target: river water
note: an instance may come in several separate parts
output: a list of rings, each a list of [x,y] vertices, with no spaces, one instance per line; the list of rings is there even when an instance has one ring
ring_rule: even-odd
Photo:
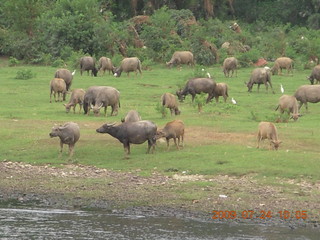
[[[316,228],[294,228],[287,226],[270,226],[262,224],[239,224],[234,222],[224,223],[216,223],[212,221],[201,221],[189,218],[164,217],[144,216],[134,215],[112,214],[104,212],[90,211],[77,211],[42,209],[24,209],[0,208],[0,240],[33,239],[115,239],[119,240],[124,239],[143,239],[150,240],[155,239],[159,240],[166,239],[180,240],[199,239],[226,239],[230,240],[253,239],[320,239],[320,231]]]

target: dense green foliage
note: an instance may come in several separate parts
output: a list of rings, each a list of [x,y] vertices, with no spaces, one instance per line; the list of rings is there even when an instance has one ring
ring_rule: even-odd
[[[62,158],[58,157],[59,139],[50,139],[48,135],[53,125],[71,121],[77,122],[81,129],[81,137],[75,148],[74,161],[80,164],[91,165],[117,170],[129,171],[141,168],[141,174],[150,174],[154,170],[164,173],[171,169],[177,169],[181,172],[186,171],[190,174],[203,174],[207,175],[222,174],[235,175],[256,174],[260,176],[319,179],[318,169],[319,153],[318,147],[320,132],[318,125],[318,118],[320,111],[318,104],[310,104],[308,113],[304,108],[300,109],[303,116],[297,122],[277,123],[280,138],[283,142],[278,151],[268,151],[268,142],[264,143],[262,149],[256,149],[256,134],[259,121],[275,121],[279,114],[274,111],[280,96],[280,83],[282,83],[287,94],[293,94],[297,87],[303,84],[308,84],[306,77],[311,70],[296,70],[293,76],[272,76],[275,94],[266,93],[263,85],[259,94],[254,86],[252,94],[248,92],[243,82],[248,80],[252,68],[239,68],[237,78],[225,78],[219,65],[205,69],[219,82],[226,82],[229,86],[229,98],[226,104],[220,97],[220,103],[213,102],[202,106],[202,112],[198,113],[198,102],[192,105],[190,95],[180,105],[181,115],[174,117],[167,113],[165,118],[157,106],[164,91],[174,93],[187,78],[202,71],[197,68],[167,69],[159,65],[153,66],[151,71],[144,71],[142,76],[135,77],[132,73],[129,78],[125,75],[119,78],[109,75],[94,77],[82,75],[77,71],[71,87],[88,89],[91,85],[107,85],[115,87],[121,92],[121,106],[118,116],[97,117],[71,113],[67,114],[61,102],[49,103],[49,83],[57,69],[49,66],[26,66],[10,67],[2,59],[0,75],[2,82],[0,100],[3,106],[0,110],[0,121],[1,127],[0,137],[3,141],[0,147],[0,160],[20,161],[35,164],[49,164],[58,165],[67,161],[67,149],[65,149]],[[155,154],[145,154],[148,144],[132,145],[130,159],[124,159],[124,151],[121,143],[107,134],[98,134],[94,130],[106,122],[119,122],[130,109],[136,109],[144,119],[153,120],[160,128],[175,118],[183,120],[186,126],[185,147],[178,152],[173,145],[168,152],[165,144],[158,142]],[[37,74],[26,80],[15,79],[17,72],[22,70]],[[231,97],[235,98],[239,104],[233,105],[230,101]]]
[[[190,50],[195,53],[195,58],[198,64],[209,65],[221,62],[228,55],[236,55],[243,65],[248,65],[261,57],[273,59],[285,55],[293,58],[299,62],[306,62],[311,56],[319,56],[320,49],[319,24],[319,1],[294,0],[290,1],[284,0],[255,1],[241,0],[232,1],[220,0],[210,0],[201,2],[189,0],[175,1],[166,1],[166,5],[160,1],[148,1],[80,0],[76,1],[66,0],[53,1],[43,0],[2,0],[0,4],[0,55],[12,56],[17,59],[32,63],[50,65],[57,60],[74,67],[77,63],[74,56],[91,55],[96,57],[107,56],[116,59],[116,64],[124,56],[136,56],[149,63],[154,62],[164,62],[169,60],[172,53],[177,50]],[[241,33],[237,34],[228,27],[236,18],[242,29]],[[147,15],[151,17],[139,23],[131,18],[140,14]],[[232,46],[227,52],[220,46],[226,41],[230,42]],[[245,45],[252,48],[249,52],[244,51]],[[142,50],[141,43],[147,48]]]

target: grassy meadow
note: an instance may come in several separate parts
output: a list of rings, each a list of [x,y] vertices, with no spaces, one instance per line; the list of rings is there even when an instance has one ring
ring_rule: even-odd
[[[81,129],[81,137],[75,148],[75,153],[72,160],[76,163],[123,171],[141,170],[141,175],[150,175],[154,171],[169,175],[173,170],[190,174],[217,175],[238,175],[254,174],[258,177],[305,178],[315,181],[320,179],[318,171],[320,152],[319,104],[309,104],[309,111],[301,108],[302,117],[296,122],[292,120],[276,124],[280,138],[283,142],[278,151],[269,151],[267,140],[260,149],[256,149],[256,134],[259,121],[275,121],[279,114],[274,111],[281,95],[280,82],[284,86],[286,94],[292,95],[300,85],[309,84],[306,78],[312,70],[295,70],[293,76],[271,76],[275,94],[267,93],[263,84],[260,88],[260,93],[257,92],[257,85],[254,85],[252,93],[248,93],[243,81],[248,81],[252,68],[239,68],[237,77],[225,78],[219,64],[205,69],[218,82],[226,82],[229,86],[229,97],[226,104],[221,97],[217,105],[214,100],[203,107],[203,111],[199,114],[197,107],[191,103],[191,95],[187,96],[185,101],[180,104],[181,116],[170,116],[169,111],[165,119],[156,109],[162,94],[166,92],[174,93],[182,83],[194,75],[195,69],[183,66],[181,70],[175,68],[169,69],[162,65],[152,66],[151,70],[144,71],[142,76],[131,73],[129,78],[124,74],[119,78],[107,74],[95,78],[87,75],[80,76],[80,72],[77,68],[71,88],[87,88],[94,85],[104,85],[116,87],[121,93],[121,106],[118,116],[110,116],[110,106],[107,111],[107,118],[102,114],[98,117],[91,115],[67,113],[61,102],[49,102],[49,83],[57,69],[49,66],[32,66],[28,65],[9,67],[7,61],[0,59],[0,79],[1,85],[0,104],[0,124],[1,128],[0,161],[19,161],[38,165],[45,164],[59,165],[68,161],[66,144],[62,157],[58,157],[59,139],[48,137],[53,125],[71,121],[78,123]],[[167,152],[165,143],[158,142],[155,154],[146,154],[147,143],[131,146],[131,155],[129,159],[124,159],[124,149],[119,141],[106,134],[99,134],[94,130],[107,122],[119,122],[131,108],[138,110],[143,119],[153,121],[160,128],[173,119],[182,119],[186,127],[184,148],[177,152],[171,139],[171,149]],[[27,80],[15,79],[18,70],[31,70],[36,76]],[[238,101],[237,105],[231,104],[231,96]]]

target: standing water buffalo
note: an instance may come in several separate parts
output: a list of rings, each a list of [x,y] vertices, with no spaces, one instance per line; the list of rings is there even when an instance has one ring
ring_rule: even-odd
[[[320,82],[320,65],[318,65],[314,67],[311,74],[308,78],[308,79],[313,86],[315,80],[316,80],[316,84]]]
[[[168,122],[163,129],[157,131],[157,133],[156,138],[158,139],[164,137],[166,138],[167,146],[167,150],[169,150],[169,141],[172,137],[173,139],[176,147],[179,151],[180,139],[181,138],[182,147],[183,146],[184,138],[184,132],[185,128],[184,123],[180,120],[173,120],[175,121]],[[178,138],[178,142],[177,144],[177,140]]]
[[[162,106],[163,106],[170,109],[171,115],[172,116],[173,112],[176,115],[180,115],[181,112],[178,107],[178,103],[175,96],[173,94],[169,93],[165,93],[161,96],[161,100]]]
[[[225,99],[224,100],[225,103],[228,97],[228,85],[225,83],[217,83],[214,91],[214,96],[216,100],[216,103],[220,102],[219,101],[219,96],[221,96]]]
[[[122,72],[126,72],[128,77],[130,72],[135,72],[137,76],[137,71],[141,72],[140,73],[140,75],[142,75],[141,68],[141,61],[136,57],[132,57],[130,58],[124,58],[121,63],[119,68],[116,69],[114,75],[114,76],[119,77],[120,77]]]
[[[274,64],[274,65],[271,69],[272,74],[274,75],[276,72],[279,75],[283,74],[282,73],[282,69],[286,68],[287,72],[288,75],[290,71],[293,75],[293,60],[291,58],[285,57],[279,57],[281,58],[277,58]]]
[[[180,101],[183,101],[186,95],[191,94],[192,96],[192,101],[193,103],[196,94],[204,93],[208,93],[208,96],[206,102],[208,103],[214,96],[214,91],[216,86],[216,82],[213,79],[209,78],[193,78],[188,81],[185,86],[183,90],[177,91],[176,93]]]
[[[80,129],[77,123],[72,122],[68,122],[61,126],[57,127],[53,127],[51,133],[48,135],[52,138],[55,137],[59,137],[60,139],[60,155],[62,152],[63,148],[63,144],[65,144],[69,145],[69,157],[72,157],[75,144],[79,139],[80,137]]]
[[[72,92],[69,102],[70,103],[64,104],[67,113],[69,112],[71,107],[73,107],[73,111],[75,114],[75,109],[77,104],[79,104],[79,114],[80,112],[83,104],[85,92],[83,89],[74,89]]]
[[[61,95],[63,95],[62,99],[65,100],[64,95],[65,97],[66,91],[66,84],[64,80],[60,78],[55,78],[50,81],[50,104],[52,101],[52,93],[54,96],[54,98],[56,102],[59,101],[63,101],[60,98]],[[58,94],[58,100],[56,100],[56,94]]]
[[[286,95],[282,95],[279,99],[279,103],[276,109],[274,110],[279,110],[282,115],[285,111],[287,111],[289,115],[291,112],[291,118],[293,118],[295,122],[301,115],[299,113],[299,109],[297,99],[293,96]]]
[[[121,122],[134,122],[141,121],[141,117],[139,113],[135,110],[130,110],[125,117],[126,118],[121,119]]]
[[[91,69],[91,75],[92,75],[96,77],[98,71],[95,66],[95,60],[94,58],[89,56],[85,56],[80,59],[80,72],[82,77],[82,71],[87,71],[87,72],[89,76],[89,72]]]
[[[55,73],[55,78],[61,78],[65,81],[66,85],[66,89],[68,92],[70,88],[72,83],[73,77],[72,73],[67,69],[58,69]],[[65,95],[64,98],[65,100]]]
[[[273,149],[278,150],[279,146],[281,142],[278,138],[277,128],[276,127],[273,123],[269,122],[260,122],[259,125],[258,135],[257,140],[258,138],[258,143],[257,148],[261,147],[260,146],[260,142],[265,139],[268,139],[270,142],[270,150]]]
[[[104,115],[106,116],[107,107],[110,106],[112,107],[111,115],[117,115],[118,111],[118,109],[120,106],[120,92],[116,89],[112,87],[106,86],[101,86],[97,91],[95,101],[94,99],[94,104],[90,102],[90,107],[93,111],[96,116],[100,115],[100,110],[103,106],[104,108]]]
[[[272,86],[271,79],[271,75],[270,71],[268,67],[264,67],[266,68],[258,68],[254,69],[251,75],[249,82],[247,83],[248,91],[249,92],[251,92],[254,84],[258,84],[258,93],[261,84],[265,84],[266,88],[266,91],[268,91],[268,84],[269,84],[271,88],[273,93],[274,93]]]
[[[230,71],[231,73],[231,77],[232,77],[235,70],[236,75],[237,77],[237,72],[238,60],[234,57],[228,57],[230,58],[226,58],[223,63],[223,70],[225,77],[230,77]]]
[[[194,66],[194,58],[192,52],[188,51],[175,51],[170,61],[168,62],[166,62],[166,64],[168,67],[172,67],[172,65],[176,65],[180,66],[181,64],[185,64],[189,65]]]
[[[314,103],[320,102],[320,85],[301,85],[296,91],[294,95],[295,98],[300,102],[299,106],[299,110],[301,108],[304,103],[307,111],[308,109],[308,107],[307,102]]]
[[[130,144],[141,144],[148,140],[148,148],[147,153],[149,153],[152,146],[152,154],[154,151],[156,142],[156,138],[157,126],[153,122],[146,120],[141,121],[133,122],[126,122],[119,125],[111,124],[105,124],[95,130],[99,133],[107,133],[116,138],[123,144],[126,156],[127,157],[130,153]]]
[[[105,57],[101,57],[99,60],[99,64],[98,71],[102,71],[102,75],[104,75],[106,70],[108,70],[109,74],[109,76],[111,71],[113,75],[114,73],[115,67],[114,67],[110,58]]]

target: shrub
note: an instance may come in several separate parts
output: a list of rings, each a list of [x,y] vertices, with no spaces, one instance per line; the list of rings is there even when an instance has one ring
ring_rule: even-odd
[[[19,60],[18,60],[15,58],[11,56],[9,59],[9,66],[17,66],[19,64]]]
[[[61,59],[60,58],[56,59],[52,64],[52,67],[58,67],[56,68],[63,67],[65,66],[65,62]]]
[[[32,73],[32,71],[31,70],[23,69],[24,70],[20,70],[18,71],[16,76],[15,79],[20,79],[25,80],[30,79],[36,76],[36,74]]]

